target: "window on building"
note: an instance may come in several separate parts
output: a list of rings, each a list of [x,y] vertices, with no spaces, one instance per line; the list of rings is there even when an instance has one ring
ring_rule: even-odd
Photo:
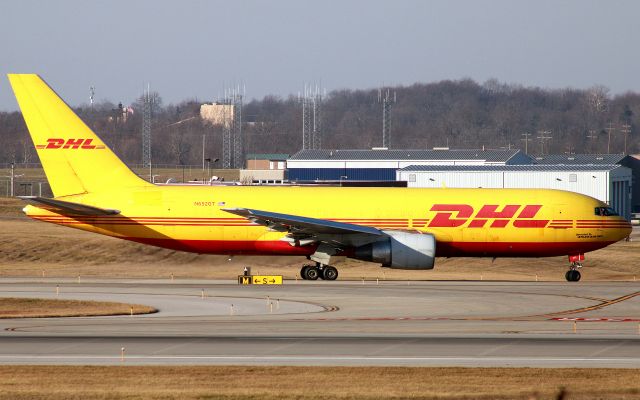
[[[411,182],[416,182],[416,174],[409,174],[409,178],[408,181]]]
[[[577,182],[577,174],[570,174],[569,177],[569,182]]]

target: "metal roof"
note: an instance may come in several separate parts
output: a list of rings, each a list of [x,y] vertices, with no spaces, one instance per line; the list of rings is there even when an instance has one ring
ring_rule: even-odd
[[[476,166],[452,165],[416,165],[408,166],[398,171],[419,171],[442,172],[525,172],[529,171],[533,172],[538,171],[609,171],[622,167],[616,164],[604,165],[543,165],[538,164],[534,165],[497,165],[493,166],[483,165]]]
[[[482,160],[490,162],[506,162],[521,151],[517,149],[505,150],[419,150],[413,149],[401,150],[308,150],[302,150],[290,157],[290,160],[401,160],[432,160],[443,161]]]
[[[277,153],[271,153],[261,154],[255,153],[251,153],[246,155],[246,159],[249,160],[274,160],[278,161],[281,160],[283,161],[288,159],[289,158],[289,154]]]
[[[607,165],[618,164],[627,156],[620,154],[573,154],[569,155],[548,155],[536,157],[535,160],[536,164],[543,164],[547,165],[554,164],[563,164],[572,165],[581,164],[585,165],[590,164],[594,164]]]

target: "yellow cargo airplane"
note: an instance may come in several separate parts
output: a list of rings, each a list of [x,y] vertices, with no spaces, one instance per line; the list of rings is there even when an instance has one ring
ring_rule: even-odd
[[[381,263],[383,267],[406,269],[433,269],[435,257],[538,257],[567,255],[571,264],[565,279],[578,282],[584,253],[605,247],[628,236],[632,230],[630,224],[604,203],[593,198],[571,192],[533,189],[451,189],[308,187],[204,186],[154,185],[136,176],[39,76],[31,74],[10,74],[9,78],[55,198],[24,197],[29,203],[23,212],[35,219],[151,245],[190,252],[231,255],[304,255],[316,263],[302,267],[301,276],[306,279],[336,279],[339,271],[329,263],[334,255]]]

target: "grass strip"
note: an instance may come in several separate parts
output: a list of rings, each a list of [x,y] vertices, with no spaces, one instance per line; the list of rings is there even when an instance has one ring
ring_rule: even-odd
[[[30,298],[0,298],[0,318],[29,318],[52,317],[73,317],[119,315],[142,314],[155,313],[156,309],[145,305],[129,304],[113,302],[84,301],[72,300],[46,299]]]
[[[549,399],[562,398],[566,400],[581,399],[640,399],[639,369],[569,369],[535,368],[425,368],[403,367],[291,367],[193,366],[0,366],[0,399],[187,399],[275,399],[439,399]]]

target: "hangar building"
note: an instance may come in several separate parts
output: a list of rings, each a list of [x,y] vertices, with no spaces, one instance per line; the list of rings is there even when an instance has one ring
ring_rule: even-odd
[[[572,165],[610,165],[617,164],[631,169],[632,178],[631,209],[632,213],[640,213],[640,155],[604,154],[574,154],[570,155],[548,155],[541,157],[537,157],[535,160],[537,164]]]
[[[403,168],[397,171],[397,179],[407,181],[408,187],[426,187],[473,188],[542,188],[566,190],[588,195],[607,203],[626,219],[631,219],[631,206],[630,197],[632,181],[631,169],[617,164],[606,164],[596,165],[484,165],[470,166],[448,165],[416,165]]]
[[[291,181],[339,180],[384,181],[396,181],[396,170],[413,165],[466,165],[470,166],[485,165],[504,165],[533,164],[534,160],[519,150],[451,150],[447,148],[428,150],[390,150],[382,148],[369,150],[302,150],[290,157],[287,161],[287,178]]]

